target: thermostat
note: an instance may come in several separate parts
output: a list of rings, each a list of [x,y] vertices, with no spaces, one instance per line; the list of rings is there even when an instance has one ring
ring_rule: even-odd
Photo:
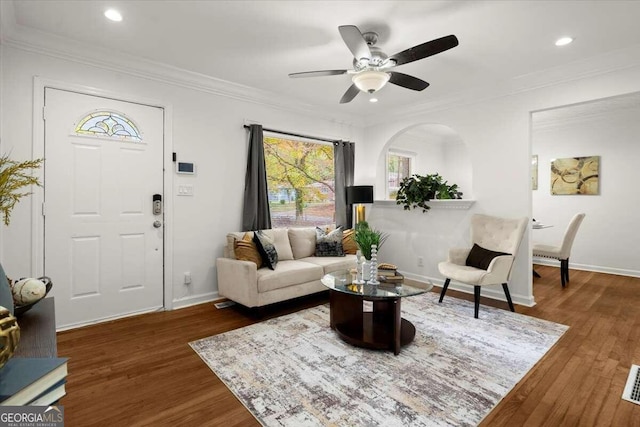
[[[194,163],[186,162],[177,162],[176,165],[176,173],[181,174],[189,174],[194,175],[195,173],[195,165]]]

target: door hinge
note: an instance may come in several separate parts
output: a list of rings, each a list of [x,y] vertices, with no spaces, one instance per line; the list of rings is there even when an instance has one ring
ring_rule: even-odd
[[[43,106],[42,111],[42,117],[45,122],[46,120],[46,106]]]
[[[46,216],[46,209],[44,201],[42,204],[42,215],[43,217]]]

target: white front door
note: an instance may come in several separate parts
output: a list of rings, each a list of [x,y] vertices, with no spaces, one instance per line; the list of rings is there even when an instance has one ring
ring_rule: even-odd
[[[161,198],[163,194],[163,109],[57,89],[45,88],[45,145],[44,204],[45,226],[44,271],[53,281],[52,295],[56,298],[56,321],[58,328],[70,327],[157,309],[163,307],[163,212],[154,212],[153,198]]]

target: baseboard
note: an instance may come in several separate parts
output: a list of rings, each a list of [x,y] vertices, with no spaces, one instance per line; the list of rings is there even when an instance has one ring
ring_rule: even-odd
[[[481,296],[492,299],[506,302],[506,298],[503,290],[501,286],[497,285],[490,287],[482,287],[481,292]],[[423,283],[431,283],[436,286],[442,287],[444,283],[444,279],[430,277],[408,273],[401,272],[406,278]],[[534,298],[524,295],[511,293],[512,303],[528,307],[532,307],[536,305]],[[473,295],[473,286],[469,285],[464,285],[451,282],[448,288],[461,292]]]
[[[621,269],[609,267],[588,265],[584,264],[578,264],[570,262],[569,267],[571,269],[594,272],[626,276],[633,277],[640,277],[640,271],[637,270]],[[559,267],[560,265],[559,261],[543,258],[534,258],[534,264],[544,265],[548,266]]]
[[[179,309],[188,307],[204,303],[212,302],[217,300],[222,299],[217,291],[204,294],[194,295],[179,299],[173,301],[173,305],[172,309]]]
[[[112,316],[108,316],[84,322],[79,322],[60,326],[55,328],[57,332],[89,326],[105,322],[129,317],[150,313],[161,311],[165,311],[163,307],[156,307],[148,309],[119,314]]]

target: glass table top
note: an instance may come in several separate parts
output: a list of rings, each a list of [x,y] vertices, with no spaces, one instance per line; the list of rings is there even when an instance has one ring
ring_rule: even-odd
[[[330,273],[323,276],[321,280],[324,285],[330,289],[347,294],[358,295],[365,297],[380,298],[391,298],[406,297],[420,294],[428,292],[432,289],[433,285],[429,283],[425,288],[419,288],[407,285],[403,283],[381,283],[374,285],[368,283],[362,284],[352,284],[353,276],[351,272],[345,270]]]

